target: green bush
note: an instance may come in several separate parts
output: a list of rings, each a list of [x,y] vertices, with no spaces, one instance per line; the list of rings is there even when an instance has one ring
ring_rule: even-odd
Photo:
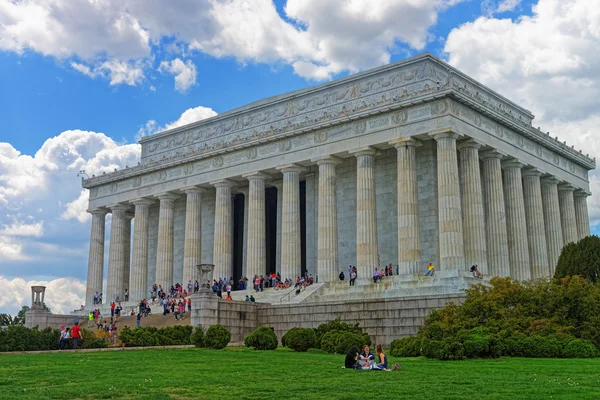
[[[328,353],[333,354],[336,352],[336,348],[338,337],[340,332],[336,331],[331,331],[324,334],[321,340],[321,346],[320,348],[324,351]]]
[[[245,337],[244,342],[245,346],[253,348],[256,350],[275,350],[278,344],[278,340],[276,334],[271,328],[262,326],[256,329],[251,333]]]
[[[568,358],[590,358],[598,356],[598,351],[594,344],[589,341],[578,339],[574,339],[569,342],[564,349],[564,356]]]
[[[347,323],[341,322],[340,317],[324,324],[319,325],[315,330],[316,338],[317,340],[315,346],[317,348],[321,348],[321,341],[323,337],[327,332],[336,331],[340,332],[345,331],[358,334],[362,334],[363,330],[356,324],[352,325]]]
[[[571,242],[565,245],[562,250],[556,266],[555,274],[555,278],[561,278],[578,275],[591,282],[597,282],[600,275],[600,238],[597,236],[589,236],[580,240],[576,243]]]
[[[512,356],[525,357],[573,357],[581,346],[581,354],[599,356],[600,332],[597,328],[600,324],[600,283],[592,283],[578,276],[573,276],[560,279],[525,282],[514,281],[509,278],[491,278],[491,286],[475,285],[466,290],[467,297],[460,306],[451,303],[439,310],[432,311],[425,319],[415,339],[394,342],[390,350],[391,355],[401,356],[416,355],[420,346],[420,355],[441,359]],[[576,339],[581,339],[594,346],[595,351],[575,341],[572,352],[566,352],[567,344]]]
[[[83,329],[82,331],[84,339],[80,342],[80,347],[84,349],[100,348],[104,348],[108,347],[107,341],[101,338],[99,338],[97,334],[93,331],[87,329]]]
[[[302,329],[304,328],[292,328],[286,332],[282,337],[281,339],[281,343],[283,347],[288,347],[287,340],[296,330]]]
[[[193,333],[191,334],[190,339],[191,343],[196,347],[200,348],[204,347],[204,333],[201,327],[196,327]]]
[[[390,346],[390,354],[395,357],[417,357],[421,355],[421,344],[422,338],[418,336],[411,336],[401,339],[397,339],[393,341]]]
[[[22,325],[13,325],[4,330],[0,330],[0,352],[25,351],[54,350],[58,349],[58,343],[60,332],[58,329],[47,328],[40,330],[36,328],[33,329],[27,328]]]
[[[229,343],[231,339],[231,335],[228,329],[219,324],[208,327],[205,337],[205,345],[207,348],[218,349],[222,349],[226,347]]]
[[[340,332],[337,338],[336,349],[336,354],[346,354],[351,347],[356,347],[360,349],[366,344],[367,344],[364,335],[345,331],[346,332]]]
[[[286,342],[287,346],[295,351],[300,352],[305,352],[316,345],[316,335],[314,329],[300,328],[295,328],[290,331],[288,337],[286,338]]]

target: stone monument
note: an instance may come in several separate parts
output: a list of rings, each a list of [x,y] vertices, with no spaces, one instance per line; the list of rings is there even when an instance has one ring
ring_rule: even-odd
[[[194,305],[191,312],[191,324],[195,327],[200,327],[205,331],[209,326],[217,324],[219,320],[218,303],[218,298],[215,293],[211,290],[210,284],[213,280],[214,264],[199,264],[196,266],[201,284],[199,291],[191,296],[191,300]]]
[[[38,309],[45,310],[44,303],[45,293],[46,287],[44,286],[31,286],[32,294],[32,304],[31,309]]]

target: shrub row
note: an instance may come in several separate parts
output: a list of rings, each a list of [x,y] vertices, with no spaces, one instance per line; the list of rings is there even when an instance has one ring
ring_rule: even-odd
[[[58,346],[58,342],[60,335],[59,329],[46,328],[41,330],[35,328],[33,329],[27,328],[21,325],[11,326],[4,330],[0,330],[0,352],[57,350]],[[107,340],[97,336],[92,330],[82,329],[84,340],[79,342],[79,348],[100,348],[107,347]]]
[[[546,281],[524,282],[513,281],[509,278],[492,278],[491,287],[476,285],[467,290],[467,297],[461,305],[449,304],[440,310],[434,311],[425,319],[416,337],[392,341],[390,355],[401,357],[421,356],[446,360],[467,358],[508,356],[523,357],[560,358],[596,357],[600,355],[600,316],[600,284],[594,284],[576,276]]]
[[[120,341],[127,347],[159,346],[182,345],[187,345],[191,343],[190,338],[193,328],[190,326],[169,326],[164,328],[146,327],[128,328],[127,326],[120,331]]]
[[[504,338],[498,335],[479,335],[475,334],[461,339],[445,338],[440,340],[424,338],[417,336],[394,340],[390,348],[390,355],[397,357],[413,357],[422,356],[444,360],[455,360],[467,358],[476,358],[508,356],[543,358],[589,358],[598,356],[598,351],[592,342],[571,337],[543,336],[535,336],[516,335]]]
[[[344,354],[353,346],[360,348],[366,344],[371,345],[371,339],[357,324],[353,325],[342,322],[338,319],[319,325],[316,329],[304,328],[293,328],[284,334],[281,340],[282,345],[298,352],[305,352],[312,348],[322,349],[330,353]],[[246,347],[250,347],[258,350],[271,350],[277,348],[277,338],[273,330],[267,327],[260,327],[246,337],[244,341]]]
[[[228,345],[231,339],[231,335],[228,329],[221,325],[217,324],[209,327],[205,335],[203,331],[199,326],[190,336],[190,342],[196,346],[194,347],[204,347],[214,349],[223,349]]]

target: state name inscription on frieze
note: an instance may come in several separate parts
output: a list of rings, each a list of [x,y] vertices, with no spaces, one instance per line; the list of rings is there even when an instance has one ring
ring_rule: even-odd
[[[471,123],[478,128],[515,146],[576,176],[585,180],[589,178],[585,169],[553,151],[496,122],[486,116],[479,113],[466,106],[455,101],[449,100],[452,115],[456,116]]]
[[[263,107],[257,111],[250,111],[221,120],[207,121],[205,125],[155,138],[151,137],[142,140],[142,162],[157,161],[161,159],[209,152],[246,142],[271,137],[312,126],[321,123],[347,119],[356,114],[431,93],[447,86],[447,73],[429,60],[421,61],[347,83],[331,89],[323,90],[270,106]]]
[[[441,99],[424,104],[334,126],[314,132],[299,135],[217,156],[164,169],[138,177],[123,180],[116,183],[103,185],[91,190],[90,198],[94,199],[139,188],[177,179],[181,177],[199,174],[246,163],[254,160],[297,151],[327,143],[341,140],[360,135],[366,135],[399,126],[420,123],[432,118],[437,118],[447,115],[453,115],[471,123],[487,133],[519,147],[531,154],[579,177],[587,180],[586,171],[572,162],[494,121],[464,105],[450,99]]]

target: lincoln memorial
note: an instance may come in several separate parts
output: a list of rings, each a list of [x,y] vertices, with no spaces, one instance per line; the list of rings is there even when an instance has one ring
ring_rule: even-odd
[[[123,296],[127,288],[132,302],[148,296],[154,282],[165,288],[196,279],[196,264],[214,263],[214,278],[251,276],[275,272],[292,279],[307,271],[324,284],[337,280],[340,272],[355,264],[361,277],[370,277],[374,269],[391,263],[402,279],[423,275],[430,261],[436,268],[436,275],[468,276],[472,265],[477,264],[484,277],[508,276],[521,280],[552,276],[563,245],[590,235],[586,197],[590,196],[588,172],[595,168],[595,160],[536,127],[531,113],[431,55],[425,54],[313,87],[264,99],[204,120],[142,138],[142,152],[140,164],[84,180],[83,187],[89,189],[89,211],[92,216],[86,304],[91,306],[95,292],[103,292],[103,279],[107,279],[105,303]],[[109,230],[108,261],[104,256],[105,230]],[[105,260],[109,271],[104,277]]]

